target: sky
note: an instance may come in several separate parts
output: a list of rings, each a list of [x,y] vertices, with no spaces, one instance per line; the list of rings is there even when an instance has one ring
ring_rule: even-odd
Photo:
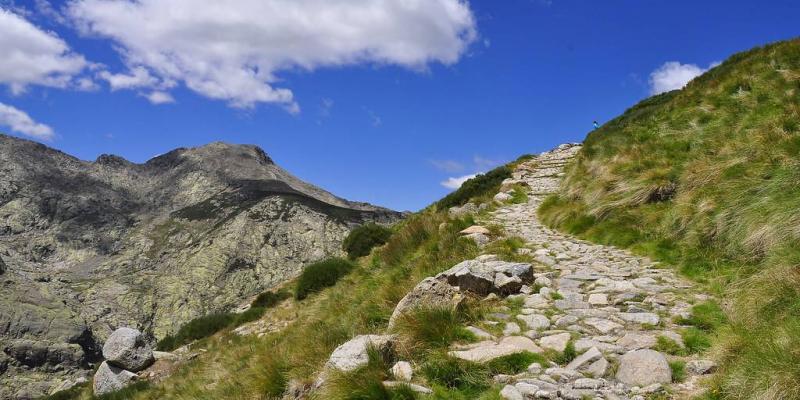
[[[35,140],[85,160],[93,160],[102,154],[115,154],[138,163],[178,147],[192,147],[216,141],[259,145],[281,166],[305,180],[351,200],[364,201],[400,210],[418,210],[447,194],[467,178],[525,154],[543,152],[562,143],[582,141],[596,119],[602,124],[652,94],[677,89],[734,53],[775,41],[800,36],[800,3],[795,0],[754,1],[598,0],[235,0],[220,2],[194,0],[0,0],[0,132]]]

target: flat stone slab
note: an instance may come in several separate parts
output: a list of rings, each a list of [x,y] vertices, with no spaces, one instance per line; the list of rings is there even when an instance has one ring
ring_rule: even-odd
[[[451,356],[465,360],[482,363],[501,357],[522,352],[542,353],[543,349],[536,345],[531,339],[521,336],[512,336],[501,339],[499,342],[487,341],[477,343],[464,350],[457,350],[449,352]]]

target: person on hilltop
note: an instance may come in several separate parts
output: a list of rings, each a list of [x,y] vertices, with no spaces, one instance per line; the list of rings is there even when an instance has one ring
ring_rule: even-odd
[[[595,121],[597,120],[593,121],[593,127],[594,129],[598,129],[599,127],[599,125],[597,121]]]

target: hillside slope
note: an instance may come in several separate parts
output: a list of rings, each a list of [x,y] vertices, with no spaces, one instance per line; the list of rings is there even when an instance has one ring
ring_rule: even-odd
[[[689,83],[686,88],[649,98],[590,134],[576,160],[569,170],[559,194],[548,199],[540,210],[541,217],[552,226],[597,242],[625,246],[679,266],[684,273],[705,283],[725,300],[724,305],[730,324],[717,331],[715,354],[723,364],[713,392],[723,398],[750,399],[800,399],[800,240],[800,53],[800,40],[793,39],[738,54]]]
[[[370,205],[346,201],[300,180],[276,165],[259,147],[216,143],[200,147],[175,150],[138,165],[116,156],[104,155],[94,162],[86,162],[33,142],[0,135],[0,280],[0,399],[18,393],[40,394],[80,375],[90,373],[101,343],[110,332],[120,326],[134,326],[161,338],[192,318],[237,307],[244,300],[297,275],[307,263],[342,253],[341,243],[350,228],[370,221],[386,223],[398,220],[401,214]]]

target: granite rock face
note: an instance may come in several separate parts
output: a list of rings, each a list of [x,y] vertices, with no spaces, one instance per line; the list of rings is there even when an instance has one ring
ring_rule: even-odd
[[[296,276],[306,264],[330,256],[342,255],[341,242],[352,227],[368,222],[391,223],[403,216],[399,213],[362,203],[350,202],[304,182],[279,167],[258,147],[215,143],[200,147],[177,149],[138,165],[116,156],[104,155],[91,163],[33,142],[0,134],[0,334],[0,398],[13,398],[16,392],[46,394],[48,383],[53,387],[90,369],[100,358],[102,344],[117,326],[131,326],[161,339],[187,321],[207,313],[232,309],[247,298]]]

